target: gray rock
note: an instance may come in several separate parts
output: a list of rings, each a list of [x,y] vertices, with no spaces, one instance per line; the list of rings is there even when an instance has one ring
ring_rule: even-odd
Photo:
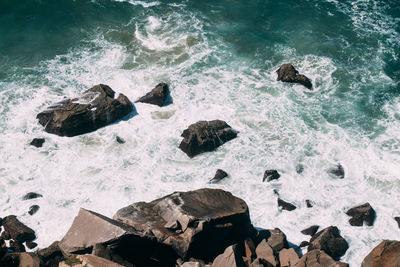
[[[42,197],[44,196],[38,193],[32,192],[30,192],[26,194],[21,198],[24,200],[28,200]]]
[[[348,248],[348,244],[344,238],[340,236],[338,228],[334,226],[330,226],[320,231],[313,236],[310,241],[310,245],[308,247],[308,251],[315,250],[313,249],[318,249],[322,250],[330,256],[335,259],[340,257],[345,254]]]
[[[342,179],[345,177],[345,174],[343,166],[339,163],[334,167],[329,169],[328,172],[329,173],[338,177]]]
[[[292,211],[296,209],[296,206],[290,203],[285,201],[278,197],[277,203],[278,201],[278,206],[282,208],[283,210]]]
[[[277,70],[278,76],[277,80],[280,81],[285,82],[302,84],[303,85],[309,89],[312,89],[312,85],[311,80],[304,75],[300,74],[298,74],[298,71],[290,64],[284,64]]]
[[[116,141],[120,144],[124,144],[126,141],[122,138],[118,136],[116,136]]]
[[[348,215],[353,217],[349,220],[349,223],[353,226],[362,226],[364,221],[365,223],[366,221],[366,225],[371,226],[373,225],[376,215],[375,211],[368,202],[364,204],[359,206],[357,206],[352,208],[345,213]]]
[[[170,93],[168,85],[165,83],[159,83],[158,85],[148,93],[144,96],[143,96],[136,101],[134,102],[139,102],[157,105],[161,107],[164,105]]]
[[[215,174],[213,178],[208,182],[211,183],[217,183],[229,175],[223,170],[222,169],[218,169]]]
[[[38,205],[32,205],[29,209],[28,214],[32,215],[31,216],[35,214],[40,208]]]

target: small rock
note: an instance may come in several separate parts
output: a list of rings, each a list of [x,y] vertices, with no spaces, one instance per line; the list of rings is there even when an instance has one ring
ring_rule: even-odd
[[[136,101],[134,102],[138,102],[152,104],[157,105],[161,107],[163,106],[167,98],[170,93],[168,85],[165,83],[159,83],[157,86],[144,96],[140,98]]]
[[[26,252],[25,246],[22,244],[18,242],[14,242],[12,239],[10,242],[10,250],[12,250],[14,252]]]
[[[28,214],[32,215],[31,216],[35,214],[40,208],[40,206],[36,205],[32,205],[29,209]]]
[[[286,237],[286,235],[278,228],[274,228],[276,229],[270,230],[270,234],[271,234],[267,241],[269,245],[273,248],[274,251],[278,252],[282,249],[284,248],[288,248],[288,243]]]
[[[400,241],[383,240],[380,244],[373,249],[364,259],[360,267],[396,267],[400,266]]]
[[[309,242],[307,241],[302,241],[299,246],[300,248],[305,247],[309,245]]]
[[[291,249],[282,249],[279,253],[279,258],[280,266],[283,267],[292,267],[299,261],[299,257],[298,255],[293,248],[289,248]]]
[[[340,236],[338,228],[334,226],[330,226],[322,230],[317,233],[311,238],[310,243],[308,250],[309,251],[316,249],[321,249],[330,256],[335,259],[340,257],[345,254],[345,253],[349,247],[348,244],[344,238]]]
[[[120,144],[124,144],[126,141],[122,138],[118,136],[116,136],[116,141]]]
[[[376,214],[374,210],[368,202],[364,204],[359,206],[357,206],[352,208],[345,213],[348,215],[353,217],[349,220],[349,223],[353,226],[362,226],[364,221],[365,221],[367,226],[372,226],[376,216]]]
[[[32,229],[28,227],[19,221],[14,215],[11,215],[4,218],[3,223],[4,230],[10,233],[12,239],[18,243],[22,243],[26,241],[31,241],[35,239],[36,238],[35,233]]]
[[[256,251],[257,258],[260,258],[266,261],[273,266],[278,266],[278,263],[274,255],[274,251],[270,244],[269,245],[265,239],[263,240],[262,240],[260,244],[257,246]]]
[[[280,175],[277,170],[266,170],[264,174],[263,181],[263,182],[265,181],[269,182],[273,180],[279,179],[280,177]]]
[[[37,147],[37,148],[42,147],[42,146],[45,141],[45,139],[43,138],[35,138],[31,141],[30,145]]]
[[[216,183],[223,179],[224,178],[228,176],[228,174],[224,171],[220,169],[218,169],[215,174],[214,178],[213,178],[208,182],[211,183]]]
[[[318,231],[319,227],[318,225],[314,225],[312,226],[311,226],[301,231],[301,233],[305,234],[303,235],[308,235],[312,236]]]
[[[43,197],[43,195],[33,192],[31,192],[27,193],[26,195],[24,195],[22,199],[25,200],[35,199],[36,198]]]
[[[312,89],[312,85],[311,80],[304,75],[300,74],[298,74],[298,71],[290,64],[284,64],[277,70],[278,76],[277,80],[280,81],[285,82],[302,84],[303,85],[309,89]]]
[[[291,211],[296,209],[296,205],[295,207],[294,205],[283,200],[279,198],[278,199],[278,205],[280,208],[281,206],[283,210],[286,210]]]
[[[342,179],[345,177],[345,174],[343,166],[339,163],[337,163],[339,164],[335,167],[328,170],[328,173],[332,174]]]
[[[4,230],[1,234],[1,238],[5,240],[10,240],[11,238],[11,236],[9,232],[5,231]]]
[[[279,191],[277,189],[273,189],[273,193],[277,196],[279,197]]]
[[[233,245],[226,248],[223,254],[218,255],[214,260],[212,266],[213,267],[228,267],[226,266],[235,267],[245,267],[245,264],[242,258],[239,247],[238,245]]]
[[[37,243],[29,241],[26,242],[26,247],[30,249],[35,249],[33,248],[37,247]]]
[[[296,167],[296,171],[299,175],[300,174],[304,171],[304,166],[302,164],[298,164]]]
[[[308,208],[312,208],[313,206],[312,201],[310,200],[306,200],[307,209]]]
[[[400,217],[394,217],[394,219],[398,224],[399,229],[400,227]]]

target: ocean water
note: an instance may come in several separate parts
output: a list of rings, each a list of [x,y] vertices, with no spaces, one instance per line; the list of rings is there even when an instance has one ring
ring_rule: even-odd
[[[400,231],[393,217],[400,215],[400,0],[346,0],[218,1],[53,0],[0,1],[0,216],[14,214],[36,231],[38,245],[42,248],[63,237],[81,206],[111,217],[119,208],[138,201],[149,201],[173,192],[209,187],[227,190],[244,199],[249,206],[252,221],[257,227],[268,228],[279,227],[295,245],[310,238],[299,232],[314,223],[323,227],[337,225],[350,247],[341,260],[358,267],[363,259],[382,239],[400,239]],[[161,107],[139,103],[135,104],[137,115],[126,121],[121,121],[88,134],[69,138],[47,134],[35,118],[37,113],[66,96],[73,97],[96,84],[103,83],[128,96],[132,101],[145,94],[159,82],[168,82],[174,103]],[[238,137],[210,153],[205,153],[190,159],[178,147],[183,129],[197,120],[223,119],[240,133]],[[291,62],[302,73],[311,78],[314,88],[311,92],[300,85],[286,84],[276,81],[279,65]],[[378,214],[374,226],[351,227],[345,210],[368,201]],[[281,198],[296,205],[297,209],[291,212],[278,210],[274,189],[278,190]],[[281,174],[281,179],[268,183],[262,180],[265,169],[277,169]],[[219,167],[231,175],[218,184],[207,184]],[[334,178],[326,171],[340,162],[345,170],[345,179]],[[30,190],[43,194],[43,198],[22,202],[21,197]],[[47,140],[40,149],[28,145],[34,137],[43,137]],[[29,206],[39,204],[41,209],[32,217],[27,213]],[[314,208],[306,208],[305,199],[313,200]],[[117,135],[127,141],[124,145],[118,144],[115,139]],[[299,174],[295,171],[298,164],[304,165],[304,172]]]

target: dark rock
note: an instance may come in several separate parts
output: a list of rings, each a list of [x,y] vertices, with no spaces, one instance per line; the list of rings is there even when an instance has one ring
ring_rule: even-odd
[[[316,249],[321,249],[330,256],[335,259],[340,257],[345,254],[348,248],[348,244],[344,238],[340,236],[338,228],[334,226],[330,226],[322,230],[317,233],[311,238],[310,243],[308,250],[309,251]]]
[[[399,228],[400,228],[400,217],[394,217],[394,219],[397,223]]]
[[[278,252],[284,248],[288,248],[288,244],[286,236],[279,228],[274,228],[276,229],[270,230],[270,236],[267,240],[268,244],[270,245],[275,252]]]
[[[279,198],[278,199],[278,205],[280,208],[281,206],[283,210],[286,210],[291,211],[296,209],[296,205],[295,207],[294,205],[283,200]]]
[[[40,208],[38,205],[32,205],[29,209],[28,214],[32,215],[31,216],[37,212]]]
[[[36,238],[35,233],[32,229],[28,227],[19,221],[14,215],[6,216],[3,220],[3,224],[4,230],[10,233],[12,239],[18,243],[22,243],[26,241],[31,241],[35,239]]]
[[[30,193],[25,194],[22,199],[25,200],[35,199],[36,198],[43,197],[43,195],[33,192],[28,192]]]
[[[362,226],[364,221],[366,222],[366,225],[371,226],[373,225],[376,215],[375,211],[374,210],[368,202],[364,204],[359,206],[357,206],[352,208],[345,213],[348,215],[353,217],[349,220],[349,223],[353,226]]]
[[[12,239],[10,242],[10,250],[12,250],[14,252],[26,252],[25,246],[22,244],[18,242],[14,242]]]
[[[59,247],[59,241],[55,241],[57,242],[54,242],[48,247],[37,251],[37,253],[46,267],[58,267],[60,262],[65,259]]]
[[[304,75],[300,74],[298,74],[298,71],[290,64],[284,64],[277,70],[278,76],[277,80],[280,81],[285,82],[302,84],[303,85],[309,89],[312,89],[312,85],[311,80]]]
[[[280,177],[280,175],[277,170],[266,170],[264,174],[263,181],[263,182],[265,181],[269,182],[273,180],[279,179]]]
[[[251,267],[273,267],[273,265],[263,259],[259,258],[258,258],[252,262],[250,266]]]
[[[139,102],[157,105],[161,107],[162,106],[163,106],[166,101],[166,100],[170,93],[168,85],[165,83],[159,83],[157,86],[144,96],[140,98],[136,101],[134,102]]]
[[[237,137],[237,132],[230,127],[226,122],[219,120],[215,120],[211,121],[200,121],[194,124],[191,124],[188,128],[184,130],[181,136],[184,138],[178,147],[190,157],[194,156],[201,153],[211,151],[225,143]]]
[[[99,84],[85,91],[81,97],[72,99],[66,99],[51,106],[46,110],[37,115],[40,124],[45,127],[45,131],[54,134],[61,136],[75,136],[97,130],[99,128],[116,121],[133,111],[133,105],[125,95],[121,94],[115,100],[114,97],[115,92],[107,85]]]
[[[251,259],[255,259],[257,255],[256,254],[255,249],[256,251],[256,247],[252,239],[250,238],[248,238],[244,240],[244,256],[247,258]]]
[[[299,174],[303,173],[304,169],[304,166],[302,164],[298,164],[297,166],[296,164],[296,172]]]
[[[277,189],[273,189],[273,193],[277,196],[279,197],[279,195],[280,195],[278,190]]]
[[[305,234],[303,235],[308,235],[312,236],[318,231],[319,227],[318,225],[313,225],[301,231],[301,233]]]
[[[273,248],[269,245],[265,239],[263,240],[262,240],[260,244],[257,246],[256,251],[257,258],[259,258],[269,263],[272,267],[278,266],[278,262],[276,258],[275,257]]]
[[[248,207],[243,200],[234,196],[230,193],[219,189],[205,189],[186,192],[176,192],[167,196],[148,203],[142,202],[135,203],[131,205],[121,209],[114,215],[114,219],[130,225],[139,230],[144,235],[154,235],[158,242],[169,246],[184,260],[191,257],[207,261],[211,261],[228,246],[236,243],[240,243],[249,236],[252,229],[250,222]],[[180,227],[179,231],[170,230],[166,226],[178,220]]]
[[[311,200],[306,200],[307,209],[308,208],[312,208],[313,206],[313,204]]]
[[[223,254],[218,255],[213,262],[212,267],[228,267],[226,266],[235,267],[246,267],[246,266],[242,258],[242,255],[238,245],[235,244],[226,248]]]
[[[116,141],[120,144],[124,144],[126,141],[122,138],[118,136],[116,136]]]
[[[108,247],[105,245],[98,243],[93,246],[92,255],[93,255],[110,260],[111,260],[111,255],[109,247]]]
[[[38,256],[36,254],[32,253],[28,253],[22,252],[24,253],[9,253],[2,259],[1,264],[2,267],[40,267],[40,260]]]
[[[0,216],[0,228],[2,226],[2,222],[3,220]]]
[[[296,267],[348,267],[348,264],[342,262],[336,261],[322,250],[317,249],[308,252],[293,266]]]
[[[335,167],[328,170],[328,173],[332,174],[342,179],[345,177],[345,174],[343,166],[339,163]]]
[[[0,261],[2,257],[7,253],[7,249],[5,241],[1,238],[0,239]]]
[[[26,247],[30,249],[35,249],[33,248],[37,247],[37,243],[31,241],[27,241],[26,243]]]
[[[263,239],[268,240],[268,239],[271,235],[270,231],[265,229],[261,229],[263,230],[256,230],[254,234],[253,232],[252,239],[254,242],[255,246],[257,246]]]
[[[11,238],[11,236],[9,232],[5,231],[4,230],[1,234],[1,238],[5,240],[10,240]]]
[[[307,241],[302,241],[299,246],[300,248],[305,247],[309,245],[309,242]]]
[[[400,266],[400,241],[383,240],[380,244],[373,249],[364,259],[360,267],[396,267]]]
[[[30,145],[37,147],[37,148],[42,147],[42,146],[45,141],[45,139],[43,138],[35,138],[31,141]]]
[[[223,179],[224,178],[228,176],[228,174],[224,171],[220,169],[218,169],[215,174],[215,176],[208,182],[211,183],[216,183]]]
[[[290,267],[295,265],[299,260],[299,256],[293,248],[289,248],[291,249],[282,249],[279,253],[279,262],[281,267]]]

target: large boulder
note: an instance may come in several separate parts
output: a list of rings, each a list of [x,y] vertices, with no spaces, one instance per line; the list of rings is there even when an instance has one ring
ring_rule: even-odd
[[[243,200],[234,196],[230,193],[219,189],[209,189],[206,188],[198,190],[185,192],[177,192],[148,203],[142,202],[135,203],[119,210],[113,217],[116,220],[130,225],[142,233],[147,236],[154,236],[158,242],[170,246],[184,261],[191,257],[207,261],[211,261],[219,254],[223,252],[230,245],[243,242],[244,239],[249,236],[252,229],[250,222],[248,207]]]
[[[396,267],[400,266],[400,241],[383,240],[380,244],[373,249],[364,259],[360,267]]]
[[[278,266],[278,262],[276,258],[275,257],[273,248],[267,243],[265,239],[257,246],[256,251],[257,258],[264,260],[266,262],[268,262],[268,264],[274,267]]]
[[[312,89],[312,85],[311,80],[304,75],[298,73],[298,72],[294,67],[293,65],[289,64],[283,64],[277,71],[278,76],[277,80],[280,81],[285,82],[302,84],[303,85],[309,89]]]
[[[336,261],[322,250],[317,249],[308,252],[293,266],[296,267],[348,267],[348,264],[342,262]]]
[[[133,105],[125,95],[121,94],[114,100],[115,93],[108,85],[99,84],[85,91],[80,98],[66,99],[49,107],[46,111],[41,112],[36,116],[40,124],[45,127],[46,132],[62,136],[73,136],[90,132],[113,122],[121,118],[130,113],[133,109]]]
[[[166,101],[166,100],[170,93],[168,85],[165,83],[159,83],[158,85],[144,96],[143,96],[136,101],[134,102],[139,102],[157,105],[161,107],[162,106],[163,106]]]
[[[192,124],[186,129],[183,132],[181,136],[184,138],[178,147],[190,157],[194,156],[201,153],[211,151],[220,146],[226,142],[233,139],[237,137],[237,132],[230,127],[226,122],[219,120],[215,120],[211,121],[200,121],[196,123]]]
[[[3,219],[3,223],[4,231],[5,231],[10,234],[10,236],[16,243],[20,243],[21,244],[26,241],[31,241],[35,239],[36,238],[34,230],[33,230],[19,221],[14,215],[9,215]]]
[[[340,257],[345,254],[348,248],[348,244],[344,238],[340,236],[338,228],[334,226],[330,226],[320,231],[313,236],[310,241],[310,245],[308,247],[308,251],[315,250],[313,249],[318,249],[322,250],[330,256],[335,259]]]
[[[368,202],[364,204],[359,206],[357,206],[352,208],[347,211],[346,214],[352,217],[349,221],[349,223],[353,226],[362,226],[364,221],[365,221],[366,225],[371,226],[373,225],[376,215],[375,211]]]

